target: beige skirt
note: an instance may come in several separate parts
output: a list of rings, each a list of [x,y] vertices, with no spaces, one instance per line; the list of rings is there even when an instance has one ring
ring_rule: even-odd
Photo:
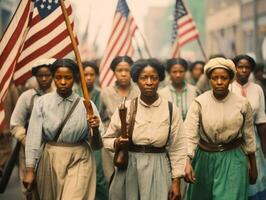
[[[37,172],[37,176],[36,179],[38,192],[41,200],[94,200],[95,195],[96,183],[96,168],[94,158],[91,150],[88,144],[82,143],[83,144],[68,146],[64,146],[50,144],[46,144],[42,154]]]

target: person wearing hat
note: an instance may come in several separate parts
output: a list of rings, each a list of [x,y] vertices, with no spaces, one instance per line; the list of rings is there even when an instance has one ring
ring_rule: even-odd
[[[22,183],[23,178],[26,172],[25,163],[25,149],[26,133],[29,119],[31,115],[32,109],[34,104],[40,96],[50,92],[53,90],[51,86],[52,82],[52,74],[50,70],[51,64],[56,60],[52,58],[50,59],[45,59],[37,60],[33,65],[31,70],[32,74],[36,78],[38,86],[37,88],[27,90],[21,94],[17,102],[12,114],[10,121],[10,127],[12,135],[22,144],[20,149],[19,158],[19,174],[21,182],[21,186],[23,197],[23,199],[26,199],[27,193],[26,189]]]
[[[85,107],[81,99],[72,89],[78,68],[77,64],[72,59],[58,59],[52,65],[51,69],[54,81],[56,87],[56,91],[40,97],[34,106],[29,124],[26,141],[26,174],[23,181],[28,190],[34,188],[38,193],[40,199],[79,199],[94,200],[96,183],[96,173],[94,157],[92,151],[88,142],[91,136],[90,128],[98,128],[101,134],[103,126],[102,126],[98,111],[94,103],[91,102],[94,111],[94,115],[90,116],[87,112]],[[38,152],[43,142],[43,149],[41,155]],[[37,165],[37,170],[35,173],[36,163]]]
[[[189,107],[192,102],[197,95],[196,91],[196,87],[190,84],[185,81],[185,74],[188,68],[188,64],[186,60],[181,58],[174,58],[167,60],[167,62],[166,69],[169,74],[171,81],[171,83],[159,91],[160,95],[168,100],[176,104],[176,105],[179,109],[183,119],[184,121]]]
[[[113,179],[110,185],[109,196],[110,200],[132,200],[141,199],[164,200],[168,199],[173,200],[180,200],[180,179],[184,174],[184,170],[186,159],[186,141],[182,118],[176,106],[160,96],[157,92],[159,83],[165,79],[164,67],[157,59],[142,59],[135,62],[132,67],[131,74],[133,81],[137,83],[140,91],[140,95],[132,100],[128,100],[125,105],[127,108],[127,123],[131,124],[128,131],[129,138],[125,139],[120,136],[121,126],[118,109],[114,112],[109,126],[103,138],[104,147],[111,151],[122,148],[128,148],[129,157],[127,169],[123,170],[116,168]]]
[[[266,122],[265,107],[264,94],[261,86],[248,80],[251,73],[256,67],[256,63],[254,59],[247,55],[237,55],[233,60],[236,66],[237,73],[236,74],[236,79],[231,85],[230,90],[234,93],[240,96],[246,97],[249,101],[251,105],[253,112],[254,123],[254,127],[256,135],[257,147],[255,155],[256,155],[256,158],[258,170],[258,176],[257,181],[255,185],[250,185],[249,190],[249,198],[258,200],[262,200],[266,199],[266,138]]]
[[[185,179],[191,183],[188,190],[188,200],[210,200],[214,199],[219,200],[248,200],[248,183],[253,184],[256,182],[257,172],[255,157],[256,145],[253,124],[252,109],[247,99],[232,93],[229,89],[229,85],[234,79],[236,71],[235,65],[231,60],[223,58],[215,58],[210,60],[205,66],[204,71],[210,82],[212,89],[197,97],[190,107],[185,121],[185,125],[188,142],[188,157],[185,172]]]

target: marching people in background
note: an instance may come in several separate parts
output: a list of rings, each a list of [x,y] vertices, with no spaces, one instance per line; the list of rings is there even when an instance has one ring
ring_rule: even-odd
[[[255,185],[250,185],[249,190],[249,200],[262,200],[266,199],[266,122],[265,107],[264,94],[262,88],[257,84],[249,81],[249,77],[251,73],[255,68],[256,64],[254,59],[247,55],[237,55],[233,60],[236,66],[236,80],[232,84],[230,88],[232,92],[236,94],[247,98],[251,105],[253,112],[254,125],[256,136],[256,144],[257,148],[255,152],[258,171],[258,176],[257,181]]]
[[[205,63],[202,61],[196,61],[194,62],[193,62],[190,66],[189,70],[191,75],[189,79],[187,80],[190,84],[194,85],[198,84],[197,83],[204,71],[204,67]]]
[[[120,170],[116,168],[114,176],[110,186],[109,196],[111,200],[123,200],[148,199],[159,200],[168,199],[172,200],[180,199],[180,179],[184,174],[184,167],[186,160],[186,142],[182,118],[178,110],[175,105],[162,98],[157,92],[159,84],[165,77],[163,65],[157,59],[140,60],[134,63],[131,70],[133,81],[137,83],[140,91],[140,96],[126,102],[126,106],[128,110],[126,120],[130,125],[128,134],[130,138],[124,139],[120,136],[121,132],[121,125],[118,110],[115,111],[108,128],[103,138],[104,146],[112,151],[122,148],[128,148],[128,165],[126,170]]]
[[[193,101],[197,95],[196,94],[196,89],[193,85],[189,84],[185,81],[185,74],[188,68],[188,64],[187,61],[181,58],[175,58],[167,60],[167,64],[166,69],[170,77],[171,83],[159,91],[159,94],[164,98],[165,98],[169,101],[173,102],[179,109],[183,120],[185,120],[186,114],[190,105]]]
[[[2,127],[0,127],[0,178],[3,176],[4,170],[9,158],[12,151],[12,137],[10,133],[10,120],[12,112],[15,106],[17,100],[19,96],[19,93],[14,84],[11,83],[7,91],[7,93],[3,103],[3,106],[5,113],[4,121]]]
[[[248,200],[248,184],[255,184],[257,176],[257,172],[255,156],[256,144],[253,123],[252,109],[247,99],[229,91],[229,84],[232,82],[236,72],[235,65],[231,60],[222,58],[216,58],[210,60],[205,66],[204,71],[211,83],[212,89],[197,97],[191,105],[187,115],[185,123],[186,133],[188,140],[188,157],[185,172],[185,177],[187,181],[191,183],[188,190],[188,200],[211,200],[215,198],[217,200]],[[192,159],[192,167],[189,160]]]
[[[25,149],[26,133],[29,120],[32,110],[34,104],[38,98],[44,94],[51,92],[53,90],[51,86],[52,82],[52,74],[50,70],[50,66],[56,59],[43,59],[37,61],[32,68],[32,75],[36,77],[38,87],[34,89],[30,89],[22,93],[17,102],[14,110],[12,114],[10,123],[12,135],[22,144],[20,148],[19,157],[19,174],[21,182],[21,186],[23,197],[23,199],[27,199],[27,192],[26,188],[23,186],[22,182],[26,172],[25,163]]]
[[[99,110],[100,104],[100,92],[95,86],[95,82],[99,74],[99,70],[97,65],[95,62],[91,61],[87,61],[82,63],[84,72],[85,79],[88,91],[90,98]],[[108,198],[108,186],[104,173],[102,163],[102,159],[101,150],[95,150],[93,151],[94,155],[96,164],[96,189],[95,200],[107,200]]]
[[[203,73],[200,77],[196,84],[197,92],[198,95],[204,93],[206,91],[210,90],[211,88],[211,87],[208,77]],[[222,54],[213,54],[215,55],[211,55],[209,58],[209,60],[215,58],[219,57],[224,58],[226,57]]]
[[[112,62],[110,67],[114,73],[116,80],[115,84],[108,87],[102,89],[100,99],[101,99],[100,114],[102,120],[104,124],[105,128],[107,128],[110,122],[111,117],[116,109],[119,105],[124,97],[126,96],[128,100],[136,97],[139,95],[139,91],[136,85],[131,81],[131,77],[130,72],[133,61],[130,57],[126,56],[119,56],[114,58]],[[105,175],[108,181],[109,181],[114,171],[112,160],[112,155],[107,151],[103,150],[102,153],[104,163],[103,164]]]
[[[91,148],[88,142],[90,139],[90,128],[99,127],[101,132],[102,126],[96,106],[91,101],[94,112],[94,116],[89,116],[83,103],[79,96],[72,91],[72,87],[77,74],[78,67],[75,62],[69,59],[58,59],[52,64],[51,69],[56,87],[56,91],[42,96],[38,99],[34,105],[29,124],[26,140],[26,174],[24,178],[24,185],[29,189],[33,187],[34,194],[38,196],[42,199],[85,199],[94,200],[96,183],[96,174],[95,163]],[[40,156],[39,152],[42,143],[43,149]],[[37,172],[33,171],[38,165]],[[39,165],[36,164],[39,158]],[[36,194],[36,188],[37,190],[39,194]]]
[[[254,71],[254,82],[260,85],[262,88],[264,95],[264,100],[266,103],[266,74],[264,68],[264,64],[262,63],[257,63],[255,68]]]
[[[137,87],[134,83],[131,82],[130,70],[133,63],[133,61],[130,57],[126,56],[119,56],[115,58],[114,58],[112,62],[110,67],[114,73],[116,80],[115,84],[111,86],[102,89],[101,94],[101,103],[100,112],[102,120],[105,125],[105,127],[108,127],[111,117],[113,114],[116,108],[118,107],[122,100],[125,95],[128,99],[136,98],[139,94],[139,91]]]

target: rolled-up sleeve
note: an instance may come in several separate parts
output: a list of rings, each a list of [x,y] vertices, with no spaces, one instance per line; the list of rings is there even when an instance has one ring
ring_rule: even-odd
[[[199,121],[200,105],[195,100],[191,105],[188,111],[184,125],[185,125],[185,130],[187,141],[187,155],[191,158],[193,158],[195,154],[195,150],[198,144],[199,138]]]
[[[243,147],[245,152],[248,154],[253,153],[256,151],[256,147],[255,134],[253,122],[253,115],[251,106],[249,102],[247,100],[244,108],[245,118],[245,119],[242,132],[243,132],[244,143]]]
[[[114,149],[114,143],[115,139],[119,136],[119,134],[121,127],[121,123],[118,110],[117,108],[116,110],[111,118],[111,120],[106,132],[105,133],[103,137],[103,143],[105,148],[110,150],[113,151]]]
[[[41,105],[41,101],[38,99],[34,105],[30,119],[30,120],[27,133],[26,140],[25,152],[26,156],[26,167],[35,167],[36,162],[39,158],[39,152],[42,140],[42,131],[43,121]]]
[[[169,156],[171,164],[172,170],[172,178],[181,177],[185,176],[184,175],[184,170],[186,162],[186,157],[187,157],[186,153],[187,149],[187,144],[185,130],[182,119],[181,118],[179,114],[179,112],[175,105],[174,107],[173,105],[173,113],[171,129],[168,145],[167,149],[168,149]]]

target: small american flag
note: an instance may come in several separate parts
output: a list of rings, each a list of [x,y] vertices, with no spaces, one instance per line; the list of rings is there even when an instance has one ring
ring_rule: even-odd
[[[176,0],[176,3],[174,13],[174,14],[173,35],[172,40],[173,45],[170,57],[174,58],[179,57],[180,52],[180,48],[185,44],[199,37],[199,33],[193,20],[191,15],[188,13],[182,0]]]
[[[133,17],[130,13],[128,6],[125,0],[119,0],[117,6],[114,18],[111,34],[108,41],[107,45],[100,67],[100,83],[102,87],[106,87],[115,81],[114,75],[111,69],[110,70],[110,65],[113,59],[117,56],[123,56],[125,55],[132,56],[134,52],[132,41],[135,32],[138,28]]]
[[[21,0],[17,9],[11,21],[0,42],[0,103],[1,103],[5,96],[10,83],[13,78],[15,84],[20,84],[25,82],[31,75],[31,66],[36,60],[44,58],[61,58],[68,54],[72,49],[70,38],[68,34],[61,9],[59,0]],[[68,15],[72,16],[72,9],[70,3],[66,0],[65,1]],[[0,125],[3,121],[3,110],[0,104]]]

